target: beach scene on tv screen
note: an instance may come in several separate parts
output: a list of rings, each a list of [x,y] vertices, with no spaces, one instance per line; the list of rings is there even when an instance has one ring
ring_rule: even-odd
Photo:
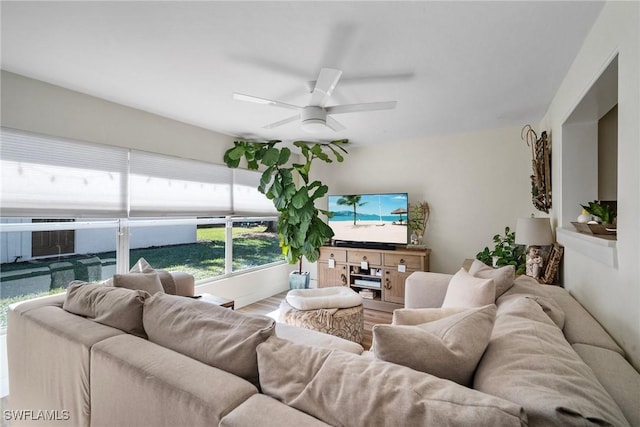
[[[328,210],[334,214],[328,221],[335,234],[333,240],[392,243],[407,244],[407,212],[408,202],[406,193],[398,193],[396,194],[332,195],[328,196]]]

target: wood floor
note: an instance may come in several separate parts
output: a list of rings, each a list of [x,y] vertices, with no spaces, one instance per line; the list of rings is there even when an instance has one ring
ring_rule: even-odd
[[[392,316],[391,313],[374,310],[366,309],[364,311],[364,336],[362,344],[367,351],[371,346],[372,334],[372,327],[376,324],[390,324]],[[239,312],[254,314],[259,314],[266,315],[278,309],[282,300],[286,297],[287,291],[281,293],[236,310]]]

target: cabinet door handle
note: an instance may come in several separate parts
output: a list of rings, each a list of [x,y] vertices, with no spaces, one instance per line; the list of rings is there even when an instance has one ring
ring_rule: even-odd
[[[405,260],[404,259],[400,259],[399,263],[401,264],[405,264]]]

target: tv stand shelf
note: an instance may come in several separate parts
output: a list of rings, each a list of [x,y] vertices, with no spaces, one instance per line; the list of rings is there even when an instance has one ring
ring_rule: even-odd
[[[364,290],[369,290],[373,292],[373,299],[363,297],[363,304],[366,308],[390,312],[404,306],[404,292],[405,280],[413,271],[429,271],[429,261],[430,249],[425,248],[417,249],[399,249],[391,250],[371,249],[325,246],[320,249],[320,257],[318,263],[318,287],[343,286],[349,286],[357,292]]]

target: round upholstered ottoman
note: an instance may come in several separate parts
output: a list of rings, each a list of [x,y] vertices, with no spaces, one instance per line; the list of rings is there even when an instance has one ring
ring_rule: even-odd
[[[362,343],[364,325],[362,301],[360,296],[349,287],[335,287],[311,289],[296,289],[290,291],[280,305],[280,322],[329,334],[358,343]]]

